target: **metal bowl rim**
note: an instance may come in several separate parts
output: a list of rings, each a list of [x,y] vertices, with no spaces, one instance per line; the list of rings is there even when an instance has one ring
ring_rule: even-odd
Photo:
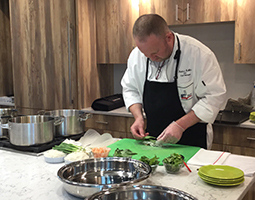
[[[158,191],[164,191],[167,193],[173,192],[177,192],[181,194],[187,196],[185,197],[191,198],[194,200],[198,200],[197,198],[192,195],[188,193],[173,187],[169,187],[157,185],[130,185],[128,186],[123,186],[112,188],[106,189],[102,191],[96,193],[90,196],[87,200],[92,200],[95,198],[96,198],[100,197],[106,193],[116,193],[113,191],[122,191],[137,190],[141,188],[142,189],[149,190],[150,192],[155,190]]]
[[[64,183],[68,184],[69,185],[85,187],[89,187],[93,188],[102,187],[108,188],[113,186],[115,187],[123,185],[125,185],[138,182],[139,181],[141,181],[149,177],[151,173],[152,170],[150,166],[147,164],[137,160],[126,157],[107,157],[103,158],[92,158],[74,162],[67,164],[63,166],[58,170],[57,175],[60,180]],[[120,183],[114,184],[96,184],[84,183],[80,183],[68,180],[63,177],[63,173],[69,167],[74,166],[78,164],[89,162],[91,162],[91,161],[95,162],[104,161],[119,161],[123,162],[128,161],[134,163],[140,163],[146,166],[149,170],[147,174],[140,178],[130,181],[125,181]]]

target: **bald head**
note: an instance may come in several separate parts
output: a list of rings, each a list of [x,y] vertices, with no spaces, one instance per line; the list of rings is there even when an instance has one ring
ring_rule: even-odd
[[[146,38],[152,34],[156,35],[157,36],[164,36],[170,31],[165,20],[160,16],[156,14],[148,14],[140,16],[136,21],[133,27],[133,37],[139,39],[137,40],[142,41],[146,40]]]

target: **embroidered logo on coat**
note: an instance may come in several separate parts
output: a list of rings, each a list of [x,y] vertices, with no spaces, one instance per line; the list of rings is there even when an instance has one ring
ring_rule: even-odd
[[[188,94],[187,94],[186,90],[183,90],[183,94],[181,94],[181,99],[184,100],[188,100],[192,98],[192,93]]]

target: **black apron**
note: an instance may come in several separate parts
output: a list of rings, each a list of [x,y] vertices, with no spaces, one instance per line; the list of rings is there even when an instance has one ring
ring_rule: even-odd
[[[151,81],[147,80],[148,73],[149,59],[147,59],[146,72],[145,82],[144,87],[143,100],[144,110],[146,115],[147,121],[147,125],[146,132],[149,132],[149,135],[156,137],[158,137],[167,126],[173,121],[177,120],[186,114],[181,104],[179,97],[177,84],[178,72],[178,67],[181,53],[180,48],[180,44],[179,39],[177,36],[178,45],[178,49],[173,59],[177,59],[176,67],[175,72],[174,82],[159,82]],[[198,123],[185,130],[181,138],[177,144],[180,144],[201,147],[207,149],[206,132],[206,128],[207,124],[203,123]]]

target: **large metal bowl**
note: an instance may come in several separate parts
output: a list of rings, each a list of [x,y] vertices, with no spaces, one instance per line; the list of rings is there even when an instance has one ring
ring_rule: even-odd
[[[71,163],[60,168],[57,173],[59,178],[63,183],[63,185],[66,191],[71,194],[78,197],[88,197],[95,193],[102,191],[103,189],[107,189],[117,187],[124,185],[131,185],[132,183],[136,183],[148,178],[151,172],[151,167],[143,162],[129,158],[113,157],[108,157],[104,158],[100,158],[88,159]]]
[[[104,191],[99,192],[85,199],[88,200],[149,200],[147,199],[154,200],[196,200],[198,199],[189,194],[180,190],[173,188],[159,186],[147,185],[132,185],[130,186],[123,186],[118,188],[114,188],[108,189]]]

